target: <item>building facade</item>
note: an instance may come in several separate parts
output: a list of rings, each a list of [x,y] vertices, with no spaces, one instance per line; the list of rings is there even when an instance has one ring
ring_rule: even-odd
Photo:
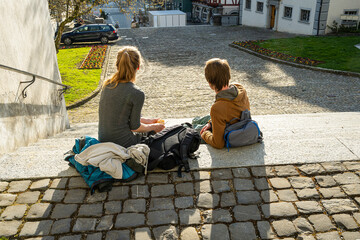
[[[220,13],[222,16],[222,22],[228,23],[228,25],[233,25],[238,24],[242,25],[266,28],[272,29],[277,31],[309,35],[322,35],[331,32],[331,27],[335,22],[339,25],[359,27],[359,18],[360,0],[267,0],[193,0],[192,5],[192,19],[205,23],[210,23],[214,14]]]
[[[283,32],[310,35],[322,35],[331,32],[330,26],[336,21],[339,24],[358,26],[359,18],[360,0],[300,0],[240,0],[240,15],[239,23],[243,25],[258,27],[268,28]]]

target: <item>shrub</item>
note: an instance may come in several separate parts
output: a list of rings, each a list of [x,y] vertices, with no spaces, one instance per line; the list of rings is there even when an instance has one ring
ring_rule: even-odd
[[[334,20],[331,26],[327,25],[328,29],[329,27],[333,33],[355,33],[360,32],[359,27],[353,26],[348,26],[341,24],[340,25]]]

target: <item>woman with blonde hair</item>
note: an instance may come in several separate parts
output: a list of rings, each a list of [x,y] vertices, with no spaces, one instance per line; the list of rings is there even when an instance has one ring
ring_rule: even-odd
[[[158,132],[164,128],[163,124],[156,122],[160,119],[148,119],[140,117],[145,98],[144,92],[138,87],[135,84],[137,70],[139,70],[141,59],[141,55],[136,47],[126,46],[121,49],[118,53],[116,62],[117,72],[109,79],[104,82],[99,105],[99,125],[98,136],[100,142],[113,142],[127,148],[128,147],[139,143],[141,139],[141,134],[136,133],[144,133],[153,131]]]

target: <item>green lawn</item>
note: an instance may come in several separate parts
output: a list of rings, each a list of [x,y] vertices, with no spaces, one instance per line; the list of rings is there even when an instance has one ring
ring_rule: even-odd
[[[322,61],[325,62],[316,66],[320,67],[346,71],[360,72],[360,49],[353,46],[360,43],[360,36],[326,36],[322,37],[312,36],[310,37],[299,37],[283,39],[273,39],[258,43],[255,43],[262,47],[282,53],[298,57],[306,57],[315,60]]]
[[[101,69],[78,69],[84,59],[91,48],[89,47],[82,48],[61,49],[57,55],[59,68],[62,79],[63,84],[73,87],[64,94],[65,100],[67,105],[71,104],[89,95],[93,91],[97,88],[100,78],[101,73]]]

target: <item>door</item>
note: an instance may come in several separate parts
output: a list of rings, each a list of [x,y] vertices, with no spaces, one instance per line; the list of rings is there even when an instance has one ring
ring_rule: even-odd
[[[173,26],[172,15],[166,15],[166,26],[168,27],[172,27]]]
[[[110,27],[106,26],[102,26],[103,29],[100,29],[100,26],[89,26],[87,37],[87,40],[97,40],[101,38],[102,32],[105,36],[106,31],[110,31]],[[105,28],[107,27],[108,29]]]
[[[270,29],[271,29],[273,28],[275,23],[276,7],[273,5],[269,5],[271,6],[270,13]]]
[[[159,22],[158,26],[161,27],[166,27],[166,17],[164,14],[163,16],[159,16]]]
[[[88,26],[85,26],[81,27],[77,30],[76,31],[74,35],[74,40],[79,42],[84,41],[86,41],[88,38],[89,37],[88,34],[89,27]]]

